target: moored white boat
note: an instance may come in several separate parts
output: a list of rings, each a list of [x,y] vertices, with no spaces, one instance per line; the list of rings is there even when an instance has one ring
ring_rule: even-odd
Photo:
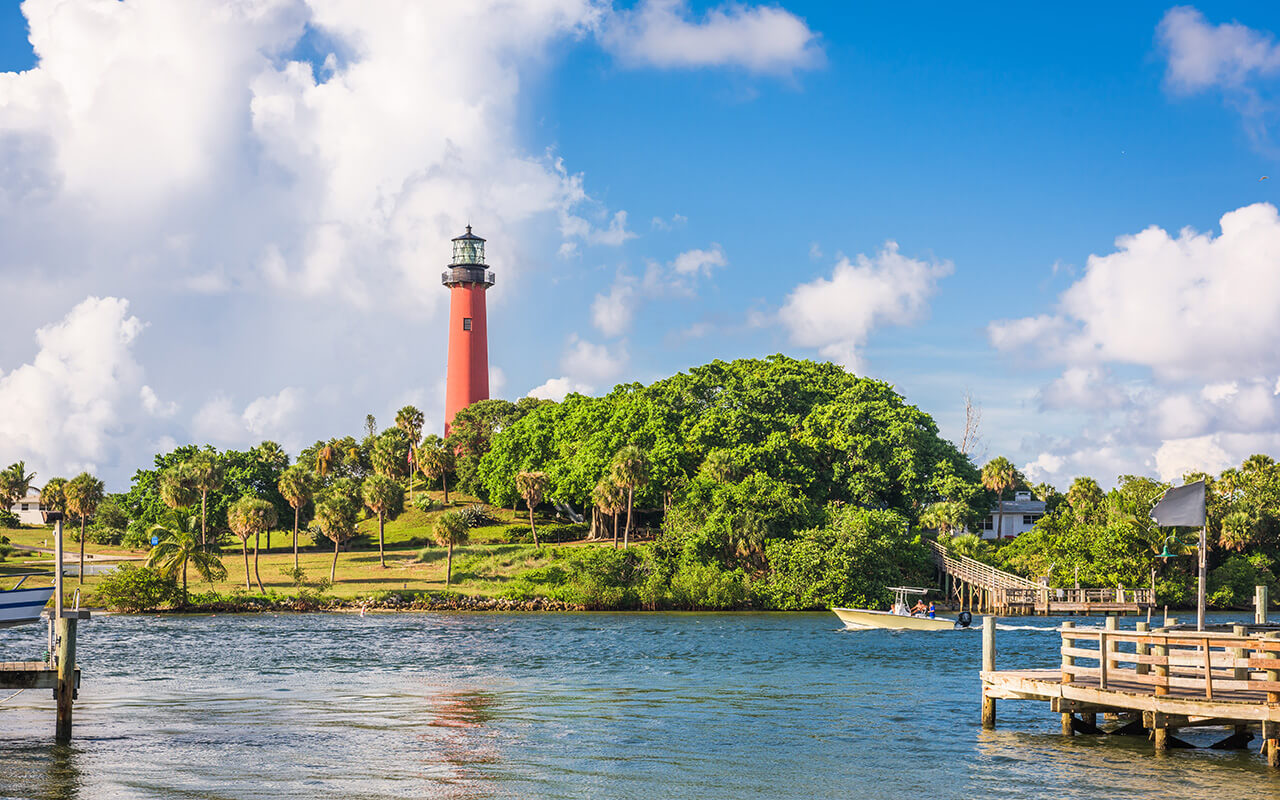
[[[44,608],[55,591],[54,586],[21,588],[21,580],[17,588],[6,590],[0,590],[0,628],[39,622]]]
[[[907,610],[906,594],[924,595],[928,590],[911,587],[890,587],[894,594],[893,611],[883,611],[868,609],[834,608],[832,610],[849,629],[933,630],[948,630],[958,628],[968,628],[973,618],[966,612],[962,612],[959,619],[953,619],[940,617],[914,616]]]

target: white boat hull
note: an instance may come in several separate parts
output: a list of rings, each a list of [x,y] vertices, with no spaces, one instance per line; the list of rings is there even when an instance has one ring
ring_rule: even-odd
[[[55,590],[52,586],[25,588],[13,590],[0,590],[0,628],[39,622],[42,612]]]
[[[949,630],[955,628],[956,620],[945,618],[914,617],[890,612],[861,609],[833,608],[832,611],[851,629],[931,630]]]

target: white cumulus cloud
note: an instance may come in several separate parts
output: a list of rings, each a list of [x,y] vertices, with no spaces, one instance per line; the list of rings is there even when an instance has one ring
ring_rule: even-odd
[[[594,391],[592,386],[577,382],[568,377],[561,377],[550,379],[529,391],[525,396],[561,402],[569,393],[590,394]]]
[[[603,39],[606,45],[626,64],[664,68],[732,66],[759,73],[785,74],[821,65],[825,60],[817,36],[800,17],[777,6],[750,7],[740,4],[728,4],[709,10],[701,20],[692,19],[688,4],[682,0],[642,0],[634,9],[616,13],[608,19]]]
[[[886,324],[901,325],[915,321],[924,315],[939,280],[954,271],[950,261],[923,261],[902,256],[896,242],[889,241],[873,259],[861,254],[854,259],[842,258],[835,266],[830,278],[819,278],[795,287],[778,313],[778,318],[788,331],[793,344],[818,348],[822,355],[854,369],[860,366],[859,350],[875,327]]]

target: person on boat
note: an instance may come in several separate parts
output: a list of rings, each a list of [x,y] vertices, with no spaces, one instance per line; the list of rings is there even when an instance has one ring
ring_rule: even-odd
[[[936,617],[936,611],[934,602],[930,601],[928,605],[927,612],[928,618],[932,619]]]
[[[923,600],[917,600],[916,604],[910,608],[910,616],[916,616],[925,613],[929,610],[929,607],[924,604]]]

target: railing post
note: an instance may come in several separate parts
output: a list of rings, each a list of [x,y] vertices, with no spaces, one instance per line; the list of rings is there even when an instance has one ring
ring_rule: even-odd
[[[1150,654],[1150,645],[1146,642],[1139,642],[1135,644],[1135,653],[1140,656],[1145,656]],[[1144,675],[1149,674],[1151,665],[1139,662],[1135,666],[1135,670],[1137,674]],[[1150,626],[1148,622],[1140,621],[1136,623],[1135,628],[1138,633],[1149,633]]]
[[[1074,647],[1075,640],[1073,636],[1074,622],[1067,620],[1062,623],[1062,667],[1061,684],[1070,684],[1074,679],[1074,675],[1071,669],[1075,664],[1075,657],[1067,653],[1068,648]],[[1062,734],[1066,736],[1074,736],[1074,729],[1072,723],[1072,713],[1064,710],[1061,714]]]
[[[1268,587],[1264,585],[1257,585],[1255,588],[1255,624],[1259,625],[1263,625],[1267,624],[1268,600]]]
[[[1169,669],[1167,658],[1169,652],[1167,632],[1167,628],[1161,628],[1156,632],[1161,635],[1161,643],[1152,646],[1153,654],[1165,658],[1164,664],[1158,663],[1154,665],[1155,676],[1164,678],[1164,684],[1155,684],[1153,692],[1155,696],[1163,696],[1169,693],[1168,683]]]
[[[1248,680],[1248,668],[1237,665],[1233,669],[1233,679],[1238,680]],[[1232,634],[1236,637],[1243,638],[1248,636],[1248,630],[1247,626],[1237,624],[1232,626]],[[1230,652],[1234,659],[1240,660],[1245,658],[1246,651],[1243,647],[1230,648]]]
[[[996,621],[993,616],[987,616],[983,618],[982,647],[982,668],[984,673],[995,671],[996,646],[995,641]],[[987,729],[994,729],[996,724],[996,699],[987,696],[984,683],[984,689],[982,699],[982,728]]]
[[[1273,767],[1280,767],[1280,740],[1273,738],[1265,738],[1265,748],[1269,766]],[[1266,679],[1270,682],[1280,680],[1280,670],[1268,669],[1266,673]],[[1267,695],[1267,704],[1274,704],[1280,701],[1280,693],[1268,690]],[[1270,632],[1265,634],[1265,638],[1272,641],[1280,639],[1280,632]],[[1264,653],[1264,657],[1274,657],[1275,653]],[[1264,724],[1264,732],[1271,732],[1268,726]],[[1262,596],[1265,601],[1265,587],[1259,587],[1263,590]],[[1260,606],[1265,612],[1265,604]]]
[[[1111,664],[1111,654],[1115,652],[1116,644],[1108,634],[1117,630],[1118,619],[1114,616],[1108,616],[1104,622],[1104,631],[1100,634],[1099,643],[1100,680],[1099,689],[1106,689],[1108,676]]]

